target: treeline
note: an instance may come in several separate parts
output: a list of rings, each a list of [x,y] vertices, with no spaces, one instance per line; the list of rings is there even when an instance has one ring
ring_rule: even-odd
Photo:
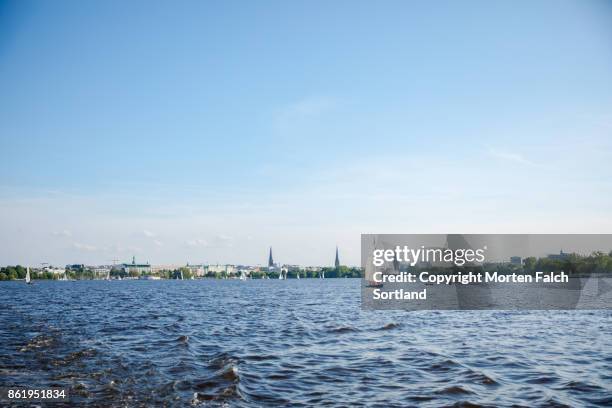
[[[505,264],[496,264],[496,269],[500,272],[508,271],[509,272],[520,270],[524,272],[531,273],[538,271],[545,272],[554,272],[563,271],[569,274],[576,274],[580,275],[594,273],[607,273],[612,272],[612,250],[608,253],[597,251],[589,255],[568,254],[564,259],[552,259],[548,257],[539,258],[533,257],[524,258],[521,265]]]
[[[25,279],[26,273],[26,269],[20,265],[16,266],[8,266],[0,268],[0,280],[8,280],[21,279]]]
[[[333,267],[325,267],[318,271],[301,269],[299,270],[291,270],[287,272],[287,279],[297,278],[298,274],[300,278],[318,278],[323,274],[325,278],[359,278],[363,276],[362,269],[357,267],[341,266],[337,268]],[[86,268],[75,269],[67,270],[63,273],[59,274],[46,271],[39,271],[30,269],[31,279],[40,279],[55,280],[65,278],[82,280],[101,279],[106,278],[99,273],[94,272]],[[165,270],[143,275],[151,275],[158,276],[163,279],[175,279],[180,278],[182,273],[183,279],[190,279],[195,276],[189,268],[186,267],[178,269],[170,270]],[[25,267],[19,265],[15,266],[0,267],[0,280],[6,280],[25,279],[26,271]],[[111,269],[110,274],[111,278],[138,278],[144,274],[134,271],[128,273],[121,269]],[[249,276],[254,279],[262,279],[266,277],[276,280],[279,276],[279,271],[253,271]],[[240,275],[236,273],[230,275],[222,272],[208,272],[205,278],[221,279],[238,276]]]
[[[0,281],[9,280],[21,279],[25,279],[26,273],[26,268],[20,265],[14,266],[8,266],[0,268]],[[41,271],[31,270],[30,273],[31,279],[39,279],[56,280],[63,276],[47,271]],[[70,277],[70,274],[66,275]]]
[[[287,278],[297,278],[298,273],[301,278],[318,278],[322,275],[326,278],[359,278],[363,276],[362,269],[357,267],[339,266],[338,268],[332,267],[323,267],[318,271],[301,269],[299,270],[289,270],[287,273]],[[271,278],[278,278],[279,273],[275,271],[276,272],[267,272],[267,275]]]
[[[562,270],[571,274],[584,274],[595,273],[612,272],[612,250],[608,254],[598,251],[586,256],[582,256],[575,254],[569,254],[566,259],[561,260],[545,258],[541,258],[537,259],[533,257],[526,258],[523,263],[524,270],[528,272],[541,271],[546,272]]]
[[[315,271],[302,269],[298,270],[291,270],[287,272],[287,279],[297,278],[298,273],[301,279],[308,278],[319,278],[323,271],[325,278],[359,278],[363,276],[361,268],[354,267],[340,266],[339,268],[329,267],[322,268],[320,271]],[[180,276],[180,272],[182,271],[184,279],[189,279],[194,275],[188,268],[183,268],[173,271],[163,271],[153,274],[162,278],[174,279]],[[248,276],[253,279],[263,279],[267,277],[271,279],[278,279],[280,271],[276,270],[274,271],[252,271]],[[224,272],[208,272],[203,278],[222,279],[233,277],[238,277],[241,275],[237,272],[230,274]]]
[[[123,278],[128,276],[132,277],[147,276],[157,276],[163,279],[180,279],[181,277],[184,279],[190,279],[195,276],[189,268],[185,267],[179,269],[169,270],[163,270],[152,273],[139,274],[138,272],[132,271],[128,274],[121,270],[111,270],[111,276],[119,276]]]

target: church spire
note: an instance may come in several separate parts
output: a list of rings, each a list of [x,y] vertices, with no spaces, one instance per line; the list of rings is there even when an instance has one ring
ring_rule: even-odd
[[[336,246],[335,264],[335,268],[338,268],[340,265],[339,255],[338,246]]]
[[[270,247],[269,255],[268,266],[269,267],[275,266],[274,265],[272,251],[272,247]]]

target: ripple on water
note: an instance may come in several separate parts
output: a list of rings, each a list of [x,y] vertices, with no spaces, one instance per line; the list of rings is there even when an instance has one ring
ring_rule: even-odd
[[[0,322],[0,383],[69,386],[74,405],[109,406],[226,406],[230,407],[271,406],[492,406],[612,406],[609,366],[612,359],[612,314],[606,311],[553,313],[549,312],[371,312],[361,310],[359,280],[324,280],[231,282],[227,281],[156,282],[78,282],[68,285],[57,282],[42,282],[31,289],[9,282],[0,282]],[[579,375],[568,368],[579,367]]]

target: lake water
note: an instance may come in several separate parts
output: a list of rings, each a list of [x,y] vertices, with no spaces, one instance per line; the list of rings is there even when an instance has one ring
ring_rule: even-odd
[[[368,311],[360,309],[360,279],[301,280],[203,281],[120,281],[38,282],[31,286],[18,282],[0,282],[0,385],[70,387],[71,403],[113,406],[311,406],[436,406],[471,404],[486,406],[612,406],[612,311]]]

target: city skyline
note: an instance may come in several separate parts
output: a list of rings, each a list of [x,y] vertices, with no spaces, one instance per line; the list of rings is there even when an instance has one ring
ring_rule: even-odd
[[[266,264],[261,255],[271,244],[282,261],[308,265],[329,264],[329,249],[339,244],[345,264],[359,265],[361,233],[604,233],[612,231],[612,187],[605,176],[612,173],[612,52],[609,48],[611,7],[596,1],[485,2],[396,2],[351,4],[339,2],[239,4],[185,1],[180,5],[144,2],[19,2],[0,4],[0,87],[3,92],[0,108],[0,265],[82,262],[100,264],[134,255],[158,263],[192,262]]]
[[[339,259],[339,249],[337,245],[335,248],[335,256],[333,261],[328,264],[298,264],[290,261],[282,262],[274,262],[272,254],[272,248],[270,245],[268,255],[267,263],[251,263],[229,262],[225,263],[207,262],[193,262],[188,260],[184,262],[164,263],[154,263],[145,258],[140,259],[136,262],[137,256],[133,255],[127,259],[111,259],[110,263],[104,262],[87,264],[88,266],[101,265],[99,266],[128,265],[134,264],[161,265],[173,266],[196,265],[237,265],[259,267],[291,266],[312,267],[333,267],[337,268],[342,265]],[[73,261],[61,264],[55,264],[48,262],[41,262],[38,264],[14,264],[26,267],[58,267],[74,265],[87,265],[74,259]],[[360,265],[344,265],[351,267],[360,267]]]

